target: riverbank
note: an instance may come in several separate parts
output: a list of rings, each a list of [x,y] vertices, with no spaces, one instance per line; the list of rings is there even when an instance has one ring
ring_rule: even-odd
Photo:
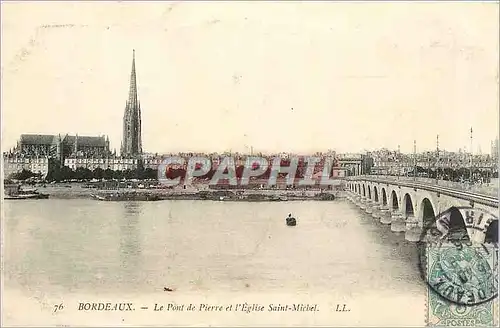
[[[250,189],[218,190],[209,189],[204,186],[190,186],[186,188],[179,187],[166,189],[136,189],[132,188],[113,190],[103,190],[92,188],[85,188],[83,184],[71,183],[73,184],[65,184],[37,186],[39,193],[48,194],[50,199],[90,199],[93,195],[128,194],[133,193],[158,197],[159,200],[203,200],[226,201],[260,202],[267,201],[303,201],[307,200],[326,201],[337,199],[342,197],[341,192],[337,190],[308,190],[264,189],[260,190]]]

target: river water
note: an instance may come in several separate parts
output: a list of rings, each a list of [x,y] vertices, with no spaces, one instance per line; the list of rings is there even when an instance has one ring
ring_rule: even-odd
[[[50,320],[42,316],[42,309],[63,298],[75,312],[77,302],[128,297],[139,297],[146,302],[187,301],[182,297],[201,297],[208,302],[227,300],[269,302],[306,300],[320,304],[321,312],[313,317],[305,313],[300,317],[288,318],[288,324],[347,324],[424,325],[426,287],[419,275],[416,245],[404,241],[404,235],[391,232],[389,226],[384,226],[346,201],[322,202],[274,202],[262,203],[201,201],[117,202],[100,202],[83,199],[51,199],[4,202],[4,268],[5,306],[10,306],[10,319],[23,324],[31,324],[21,320],[20,302],[30,302],[32,311],[41,311],[39,320]],[[235,316],[189,317],[178,315],[167,320],[169,324],[243,324],[242,319]],[[245,318],[251,324],[287,324],[285,319],[268,314]],[[342,301],[356,310],[344,315],[334,313],[331,307]],[[299,219],[297,227],[286,227],[284,219],[290,212]],[[165,318],[150,314],[141,319],[153,323],[166,324]],[[139,324],[137,317],[124,317],[121,322]],[[73,312],[73,316],[66,316],[65,321],[84,314]],[[166,293],[164,287],[175,290]]]

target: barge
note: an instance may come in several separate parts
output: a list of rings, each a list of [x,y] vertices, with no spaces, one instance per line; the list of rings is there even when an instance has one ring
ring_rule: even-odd
[[[50,198],[48,194],[39,193],[36,188],[23,188],[18,184],[14,184],[10,185],[4,185],[4,200],[16,200],[37,199],[46,199]]]
[[[95,200],[102,201],[156,201],[160,200],[160,196],[147,193],[127,192],[116,192],[114,193],[103,193],[91,194],[91,198]]]

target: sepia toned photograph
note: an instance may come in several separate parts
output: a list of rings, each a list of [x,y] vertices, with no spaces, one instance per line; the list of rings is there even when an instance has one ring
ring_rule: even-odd
[[[499,106],[499,2],[201,1],[156,2],[2,1],[1,6],[1,189],[1,325],[7,327],[102,327],[106,326],[169,327],[207,326],[222,327],[498,327]]]

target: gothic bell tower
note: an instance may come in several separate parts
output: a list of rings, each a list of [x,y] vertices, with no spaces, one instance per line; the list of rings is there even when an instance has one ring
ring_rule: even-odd
[[[141,125],[141,113],[140,102],[138,101],[135,62],[135,50],[133,50],[132,70],[131,73],[129,91],[129,96],[125,108],[123,120],[123,137],[121,151],[121,156],[131,156],[133,157],[142,154]]]

